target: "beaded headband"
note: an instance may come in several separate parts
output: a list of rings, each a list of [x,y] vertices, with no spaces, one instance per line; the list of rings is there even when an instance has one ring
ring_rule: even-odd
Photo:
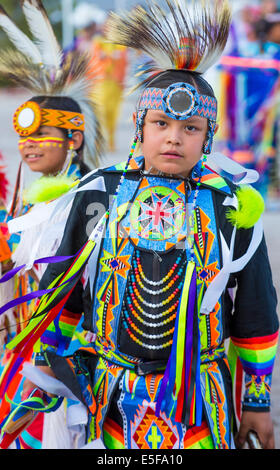
[[[137,112],[136,125],[136,137],[141,143],[143,140],[143,125],[147,110],[151,109],[163,111],[168,116],[175,120],[184,120],[194,116],[199,116],[208,119],[208,129],[206,141],[203,147],[203,153],[207,154],[211,153],[216,126],[217,112],[217,101],[215,97],[211,97],[207,95],[200,95],[192,85],[182,82],[171,84],[167,89],[155,88],[146,88],[143,93],[140,99]]]
[[[174,119],[182,120],[187,119],[192,116],[201,116],[216,122],[217,115],[217,102],[216,98],[199,94],[193,86],[187,83],[181,82],[170,85],[167,89],[155,88],[146,88],[141,97],[139,105],[139,110],[147,109],[162,110],[169,116]]]
[[[41,108],[38,103],[31,101],[27,101],[16,110],[13,119],[13,125],[17,133],[21,136],[28,136],[37,131],[39,127],[44,125],[72,130],[84,131],[85,127],[84,115],[80,113],[61,110]]]

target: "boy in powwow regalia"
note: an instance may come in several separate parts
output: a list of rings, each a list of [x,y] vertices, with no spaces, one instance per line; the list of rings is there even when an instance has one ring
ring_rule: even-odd
[[[274,448],[273,428],[270,412],[271,379],[278,335],[276,300],[262,227],[263,199],[249,184],[256,180],[256,172],[246,170],[225,157],[211,155],[213,139],[217,128],[217,102],[211,87],[202,76],[220,57],[227,40],[231,16],[227,1],[204,2],[165,1],[163,8],[152,2],[122,15],[112,15],[108,28],[108,36],[111,41],[142,51],[151,58],[145,70],[151,74],[144,84],[134,117],[136,131],[131,152],[126,163],[99,170],[91,177],[106,189],[81,192],[76,196],[57,256],[69,256],[69,260],[49,266],[39,286],[45,292],[27,332],[10,345],[17,353],[20,362],[26,343],[41,340],[41,351],[37,355],[35,368],[26,372],[28,387],[39,385],[53,395],[66,386],[65,393],[73,393],[80,404],[80,423],[86,415],[85,442],[94,446],[99,438],[106,448],[146,449],[203,448],[228,449],[242,446],[251,431],[257,434],[263,448]],[[65,323],[74,315],[81,314],[84,303],[84,329],[93,332],[92,342],[65,359],[61,353],[71,342]],[[105,208],[95,228],[84,208],[93,203]],[[142,154],[136,158],[134,152],[137,142]],[[81,297],[81,282],[85,288]]]

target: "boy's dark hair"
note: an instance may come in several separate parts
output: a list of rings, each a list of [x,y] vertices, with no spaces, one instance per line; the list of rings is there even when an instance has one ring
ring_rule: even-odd
[[[76,101],[69,97],[65,96],[35,96],[30,99],[30,101],[33,101],[40,105],[41,108],[52,109],[58,109],[63,111],[67,111],[81,113],[81,109],[79,105]],[[84,145],[84,139],[81,147],[77,151],[80,160],[82,158],[82,152]],[[63,128],[59,128],[66,138],[70,137],[68,136],[68,130]]]

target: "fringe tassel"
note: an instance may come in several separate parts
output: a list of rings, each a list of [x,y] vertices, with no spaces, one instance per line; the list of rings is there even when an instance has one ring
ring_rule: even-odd
[[[156,411],[156,416],[159,416],[160,411],[164,411],[168,413],[170,417],[174,417],[176,422],[184,423],[187,427],[201,424],[202,416],[202,399],[200,385],[200,345],[198,325],[196,285],[196,264],[191,260],[186,267],[185,280],[181,296],[178,315],[177,315],[171,352],[163,379],[157,402]],[[170,397],[173,395],[175,399],[175,405],[170,412],[169,410]]]

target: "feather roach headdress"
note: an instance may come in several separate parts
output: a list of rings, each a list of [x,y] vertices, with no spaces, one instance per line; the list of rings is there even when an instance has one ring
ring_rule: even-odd
[[[129,13],[119,14],[112,13],[107,26],[107,33],[109,40],[145,53],[151,59],[147,63],[150,67],[145,71],[151,74],[169,69],[186,70],[203,74],[219,59],[225,47],[228,37],[231,20],[231,12],[227,0],[165,0],[164,7],[159,5],[155,0],[149,0],[146,7],[138,6]]]
[[[84,155],[85,159],[96,166],[102,145],[102,139],[98,120],[96,116],[95,107],[90,95],[93,77],[89,76],[89,56],[74,52],[65,57],[57,40],[41,0],[21,0],[21,6],[33,39],[23,33],[7,14],[2,6],[0,6],[0,26],[4,30],[15,47],[0,52],[0,74],[13,82],[19,87],[23,87],[31,92],[33,96],[60,97],[69,97],[79,105],[84,122],[83,128],[85,139]]]
[[[146,7],[138,6],[129,13],[117,14],[112,13],[107,25],[107,36],[110,41],[132,48],[145,54],[148,58],[142,72],[138,75],[145,74],[146,76],[134,89],[142,85],[145,89],[139,100],[136,124],[136,138],[142,142],[142,128],[147,109],[163,110],[166,114],[175,119],[186,119],[194,114],[207,118],[209,123],[209,129],[203,152],[207,154],[211,152],[216,125],[217,111],[217,101],[213,93],[198,92],[196,84],[198,80],[208,85],[206,89],[211,89],[210,85],[200,76],[216,63],[224,50],[228,37],[231,18],[231,13],[227,0],[165,0],[159,4],[154,0],[150,0]],[[191,82],[181,75],[181,80],[173,78],[167,87],[158,86],[157,78],[168,71],[179,71],[193,75]]]

